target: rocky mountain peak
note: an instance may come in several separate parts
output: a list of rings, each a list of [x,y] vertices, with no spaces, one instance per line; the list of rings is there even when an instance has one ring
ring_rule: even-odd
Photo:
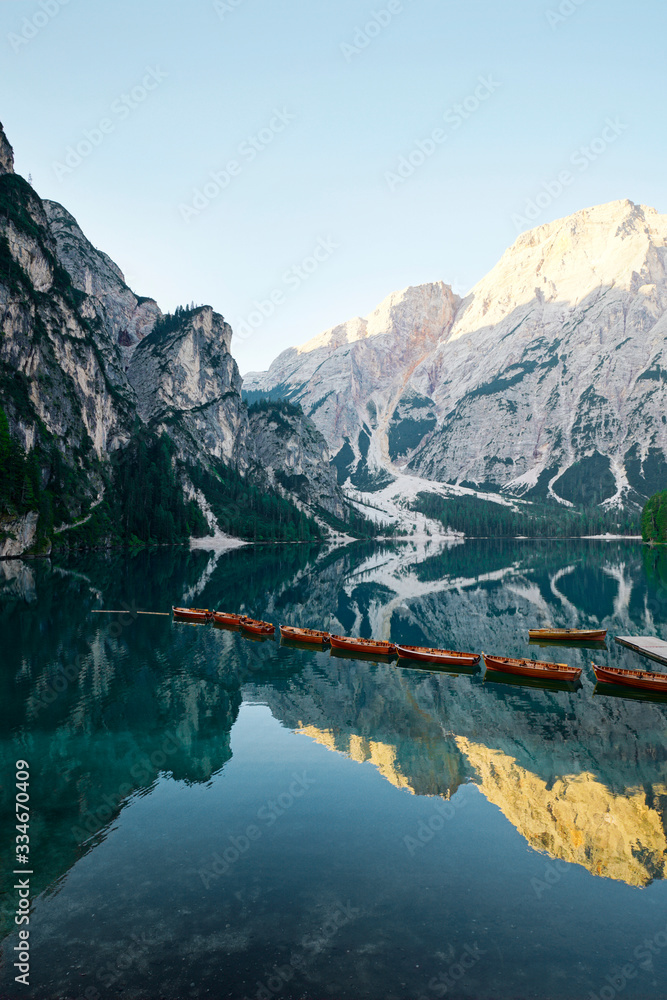
[[[254,460],[260,464],[272,486],[284,489],[296,496],[305,504],[314,504],[343,520],[345,513],[342,494],[337,484],[336,469],[330,465],[330,455],[325,438],[299,408],[281,402],[270,402],[251,407],[249,414],[251,436],[254,443]]]
[[[75,288],[89,297],[89,304],[98,314],[105,328],[110,332],[112,340],[122,348],[130,349],[152,329],[157,319],[161,317],[161,311],[153,299],[136,295],[128,286],[122,271],[108,255],[94,246],[82,231],[73,215],[58,203],[46,200],[42,203],[46,215],[49,233],[55,242],[55,250],[60,264],[68,273]]]
[[[442,281],[433,283],[409,287],[390,294],[365,318],[357,317],[328,329],[296,349],[298,355],[307,354],[323,348],[331,351],[366,339],[388,335],[394,335],[407,341],[436,335],[436,340],[451,320],[460,300],[449,286]]]
[[[545,224],[519,236],[489,273],[472,289],[463,309],[459,311],[451,333],[452,340],[498,323],[507,315],[530,304],[559,303],[565,308],[573,308],[594,292],[612,289],[631,291],[639,286],[664,281],[667,240],[667,217],[648,207],[635,204],[625,199],[582,210],[568,217]]]
[[[231,351],[232,329],[220,314],[214,311],[211,306],[205,305],[195,310],[188,321],[192,329],[200,333],[202,337],[209,341],[214,340],[227,354]]]
[[[1,122],[0,125],[0,174],[14,174],[14,156],[13,149],[6,136]]]
[[[135,346],[130,358],[127,376],[136,394],[138,412],[144,422],[170,433],[184,453],[195,459],[203,441],[208,454],[225,461],[232,461],[243,470],[247,465],[247,419],[240,395],[241,381],[237,366],[230,353],[232,330],[220,315],[207,305],[160,317],[150,333]]]

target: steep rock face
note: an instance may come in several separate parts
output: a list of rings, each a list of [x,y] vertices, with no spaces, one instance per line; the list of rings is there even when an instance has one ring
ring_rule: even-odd
[[[367,318],[356,318],[329,330],[300,347],[283,352],[265,373],[249,373],[244,378],[244,388],[251,400],[255,393],[271,393],[301,404],[304,411],[324,434],[332,453],[336,453],[341,481],[350,476],[353,483],[362,488],[375,482],[386,483],[390,449],[389,438],[394,411],[401,401],[414,368],[430,354],[452,322],[459,301],[449,286],[439,283],[409,288],[391,295]],[[410,399],[416,394],[408,390]]]
[[[121,270],[106,254],[95,248],[85,236],[73,216],[60,204],[44,200],[43,205],[48,221],[50,232],[55,241],[57,257],[64,269],[69,273],[74,287],[88,296],[103,321],[110,337],[122,347],[128,348],[134,345],[151,330],[156,321],[162,314],[154,300],[137,297],[127,285]]]
[[[143,421],[158,432],[166,431],[177,442],[181,455],[199,462],[202,452],[237,466],[244,472],[248,466],[248,433],[247,410],[241,399],[241,380],[237,366],[230,353],[232,331],[221,316],[209,307],[202,307],[186,314],[174,329],[163,332],[159,326],[139,343],[132,353],[127,372],[128,379],[136,394],[138,414]]]
[[[629,201],[619,201],[580,212],[523,234],[462,302],[443,285],[425,285],[391,297],[366,321],[357,319],[329,331],[300,348],[283,352],[266,373],[246,375],[245,389],[300,401],[327,439],[343,478],[362,488],[369,485],[360,470],[364,458],[376,475],[406,468],[430,480],[506,489],[514,494],[569,503],[640,502],[667,483],[667,216]]]
[[[15,174],[0,174],[0,198],[3,208],[0,218],[0,247],[5,261],[0,281],[1,338],[0,343],[0,390],[11,428],[28,451],[38,442],[45,448],[57,448],[75,467],[90,467],[90,495],[98,491],[100,482],[93,468],[95,461],[127,440],[134,402],[133,394],[125,379],[119,348],[110,340],[91,299],[77,291],[60,263],[43,204],[28,183]]]
[[[494,483],[530,496],[554,495],[570,502],[598,502],[652,492],[653,484],[666,479],[667,321],[667,216],[624,200],[588,210],[522,235],[464,301],[453,325],[431,357],[416,369],[411,380],[415,390],[433,397],[440,417],[437,429],[411,459],[412,469],[438,480]]]
[[[319,506],[339,518],[343,518],[345,513],[342,494],[338,485],[335,471],[331,465],[328,447],[325,439],[312,422],[298,412],[277,406],[266,409],[250,410],[250,431],[255,459],[267,474],[271,483],[286,489],[308,505]]]
[[[14,157],[13,150],[6,137],[2,124],[0,122],[0,174],[10,173],[14,173]]]
[[[36,512],[31,512],[23,517],[0,519],[0,559],[6,559],[19,556],[24,552],[32,548],[35,543],[37,531],[38,516]]]

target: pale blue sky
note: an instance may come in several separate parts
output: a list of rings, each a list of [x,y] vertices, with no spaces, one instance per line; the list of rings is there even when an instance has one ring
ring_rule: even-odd
[[[74,214],[89,238],[119,264],[136,293],[154,296],[164,310],[189,301],[212,304],[235,328],[274,293],[273,315],[251,317],[257,329],[232,344],[242,371],[265,367],[285,347],[302,342],[337,322],[368,312],[393,290],[441,278],[463,293],[488,270],[517,235],[516,215],[565,169],[572,179],[559,196],[543,194],[538,224],[590,205],[627,197],[667,212],[664,111],[666,8],[659,0],[458,0],[335,0],[226,0],[122,0],[1,0],[2,91],[0,118],[15,149],[17,167],[43,196],[60,201]],[[416,146],[439,128],[444,139],[402,184],[385,176],[397,171],[400,156],[421,160]],[[185,211],[199,189],[232,160],[234,174],[197,214]],[[108,131],[69,173],[61,169],[68,146],[77,146],[105,118]],[[262,134],[254,159],[244,141]],[[468,99],[466,120],[452,108]],[[319,244],[318,258],[296,272]],[[482,76],[489,84],[473,98]]]

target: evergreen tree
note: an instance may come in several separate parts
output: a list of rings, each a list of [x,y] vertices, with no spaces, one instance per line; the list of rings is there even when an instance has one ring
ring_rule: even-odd
[[[644,541],[667,543],[667,489],[651,496],[643,510],[641,522],[642,536]]]

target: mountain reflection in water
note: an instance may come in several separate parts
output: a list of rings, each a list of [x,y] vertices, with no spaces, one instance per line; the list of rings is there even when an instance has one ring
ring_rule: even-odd
[[[0,705],[2,857],[11,855],[15,838],[13,788],[7,778],[19,757],[31,760],[31,852],[39,858],[32,884],[36,912],[66,883],[68,875],[102,847],[129,806],[157,791],[167,775],[192,795],[226,772],[233,755],[231,734],[243,703],[265,705],[283,728],[335,754],[372,766],[388,783],[417,797],[451,799],[472,783],[535,851],[628,886],[643,887],[664,877],[667,848],[667,704],[597,696],[590,661],[638,668],[647,662],[613,642],[613,634],[667,634],[667,555],[631,542],[520,542],[480,540],[445,548],[362,544],[329,553],[303,546],[245,548],[221,555],[174,550],[133,556],[91,556],[66,561],[0,562],[0,613],[4,634]],[[581,689],[565,691],[484,683],[482,677],[329,656],[329,652],[250,642],[237,630],[173,624],[169,617],[138,616],[135,610],[167,611],[172,604],[228,609],[266,620],[406,643],[563,661],[583,668]],[[609,628],[607,649],[532,647],[527,628],[546,625]],[[2,866],[2,938],[13,929],[13,876]],[[98,608],[131,610],[129,614],[92,614]]]

